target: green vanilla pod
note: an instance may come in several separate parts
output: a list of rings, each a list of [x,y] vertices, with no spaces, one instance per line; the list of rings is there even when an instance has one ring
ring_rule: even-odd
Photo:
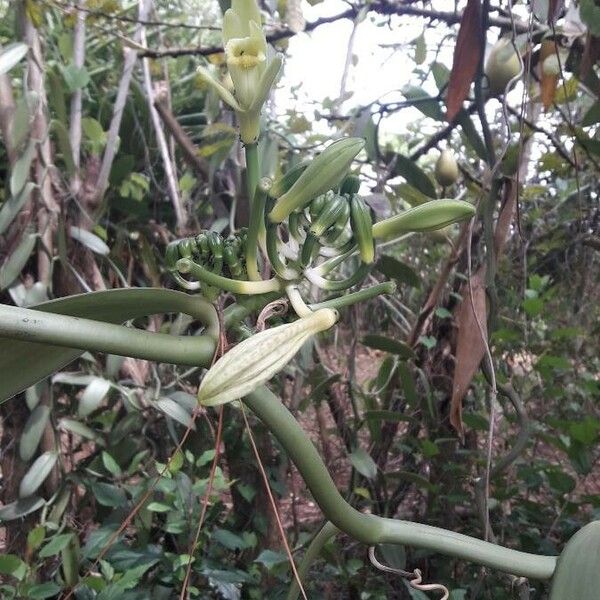
[[[373,227],[373,235],[375,239],[391,239],[408,232],[420,232],[433,231],[462,220],[472,217],[476,213],[473,205],[466,201],[446,199],[440,199],[427,202],[395,216],[376,223]]]
[[[269,215],[271,222],[280,223],[293,211],[301,209],[318,196],[338,185],[346,174],[352,162],[364,146],[364,140],[359,138],[346,138],[332,143],[320,154],[315,158],[287,192],[278,199]]]
[[[335,195],[332,199],[328,201],[310,227],[310,232],[317,237],[321,237],[330,226],[334,225],[338,220],[347,220],[350,210],[349,204],[347,200],[344,196]]]
[[[303,161],[290,169],[283,175],[274,181],[269,191],[269,195],[274,198],[278,198],[290,190],[290,189],[309,165],[309,161]]]
[[[201,383],[198,393],[198,401],[202,406],[218,406],[242,398],[267,382],[287,365],[305,342],[313,336],[332,327],[338,319],[337,310],[326,308],[318,310],[291,323],[271,328],[256,334],[238,344],[223,356],[208,370]]]
[[[370,207],[366,203],[359,195],[354,194],[351,199],[350,203],[351,213],[351,223],[353,234],[357,244],[362,262],[370,265],[374,260],[375,252],[372,220]]]
[[[357,194],[360,188],[361,183],[359,177],[355,175],[348,175],[343,181],[340,188],[340,194],[346,194],[350,196]]]

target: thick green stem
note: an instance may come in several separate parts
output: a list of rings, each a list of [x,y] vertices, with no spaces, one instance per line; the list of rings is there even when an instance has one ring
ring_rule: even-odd
[[[552,577],[556,564],[556,557],[536,555],[509,549],[465,535],[422,524],[380,517],[360,512],[348,504],[339,493],[317,450],[291,414],[275,395],[263,386],[243,400],[275,435],[299,470],[313,497],[324,513],[326,518],[342,531],[359,541],[372,545],[383,543],[404,544],[431,550],[517,575],[543,580]]]
[[[210,336],[173,336],[166,334],[154,333],[113,324],[76,317],[5,305],[0,305],[0,337],[46,344],[75,349],[98,351],[148,360],[194,366],[206,366],[211,364],[216,345],[215,338]]]
[[[385,282],[355,292],[321,302],[309,305],[309,309],[316,310],[323,308],[329,308],[340,309],[357,303],[366,301],[383,294],[391,294],[395,292],[397,285],[393,282]]]
[[[215,274],[187,258],[182,258],[177,263],[177,269],[182,273],[188,273],[197,279],[209,285],[217,288],[221,290],[244,295],[264,294],[270,292],[278,291],[283,289],[280,281],[276,278],[258,281],[243,281],[235,280]]]
[[[253,199],[260,176],[260,169],[257,143],[245,145],[246,167],[246,179],[247,193],[251,211],[253,210]]]
[[[259,281],[262,279],[258,269],[257,256],[258,258],[258,241],[261,230],[264,230],[264,216],[267,193],[271,185],[271,180],[267,178],[262,178],[256,187],[251,206],[249,224],[246,245],[246,269],[250,280]]]
[[[305,582],[310,568],[312,564],[318,557],[325,544],[333,537],[339,533],[339,529],[328,520],[312,541],[309,546],[298,568],[298,574],[301,582]],[[294,578],[287,595],[286,600],[297,600],[300,590],[296,579]]]

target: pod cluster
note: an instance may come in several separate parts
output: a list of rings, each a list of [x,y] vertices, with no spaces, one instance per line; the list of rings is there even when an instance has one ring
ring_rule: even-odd
[[[173,274],[177,274],[176,264],[179,259],[188,258],[215,274],[222,275],[238,280],[246,279],[245,263],[244,259],[246,249],[247,229],[242,229],[234,235],[224,239],[218,232],[204,231],[196,236],[173,241],[167,247],[165,257],[166,266]]]

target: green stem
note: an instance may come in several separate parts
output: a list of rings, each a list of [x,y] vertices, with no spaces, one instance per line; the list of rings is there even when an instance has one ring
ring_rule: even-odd
[[[247,295],[262,294],[283,290],[280,281],[276,278],[258,281],[242,281],[230,279],[213,273],[189,259],[184,258],[179,260],[176,265],[178,270],[182,273],[188,273],[197,279],[211,286],[237,294]]]
[[[251,211],[254,209],[253,202],[255,192],[260,176],[260,169],[258,151],[258,145],[256,143],[245,145],[246,167],[246,177],[247,193]]]
[[[147,360],[197,366],[211,364],[216,345],[214,337],[206,335],[202,336],[173,336],[166,334],[154,333],[109,323],[76,317],[5,305],[0,305],[0,336],[16,340],[34,342],[75,349],[98,351]]]
[[[325,524],[314,538],[310,544],[298,568],[298,574],[301,582],[306,581],[309,570],[312,564],[318,557],[326,543],[333,537],[339,533],[339,529],[328,520]],[[297,600],[300,590],[296,579],[294,578],[285,600]]]
[[[383,294],[393,294],[396,290],[396,284],[393,282],[385,282],[364,289],[335,298],[309,305],[310,310],[317,310],[323,308],[331,308],[338,309],[369,300]]]
[[[528,578],[544,580],[552,577],[556,564],[556,557],[530,554],[506,548],[468,536],[428,525],[381,517],[360,512],[348,504],[339,493],[317,450],[289,411],[273,393],[263,386],[243,400],[272,432],[285,449],[300,472],[307,486],[328,520],[342,531],[359,541],[372,545],[383,543],[403,544],[427,549]]]
[[[351,276],[343,280],[332,280],[322,277],[316,273],[314,269],[306,269],[304,272],[304,276],[313,284],[322,289],[333,292],[346,290],[362,281],[365,278],[369,271],[369,266],[362,263]]]
[[[278,242],[278,238],[277,231],[278,225],[269,222],[266,227],[266,249],[268,258],[275,273],[280,277],[287,280],[292,280],[298,278],[298,273],[286,265],[280,256],[279,251],[277,246]]]
[[[271,186],[271,180],[267,178],[262,178],[255,189],[254,196],[251,206],[250,217],[246,245],[246,269],[250,280],[259,281],[262,279],[258,269],[257,259],[258,255],[258,243],[259,235],[264,227],[264,216],[267,193]]]

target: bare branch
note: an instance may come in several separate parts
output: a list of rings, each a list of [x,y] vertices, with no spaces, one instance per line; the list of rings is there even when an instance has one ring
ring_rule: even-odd
[[[158,113],[155,107],[155,96],[150,71],[149,58],[142,58],[142,65],[144,84],[151,116],[160,153],[162,157],[169,192],[175,213],[177,230],[182,233],[185,228],[187,217],[184,210],[179,192],[177,179],[175,169],[170,157],[166,137],[162,128]],[[145,11],[150,12],[152,0],[141,0],[140,6],[141,11],[143,6]],[[146,45],[147,41],[144,27],[142,25],[140,35],[140,40],[143,45]]]
[[[384,1],[374,2],[369,5],[369,12],[374,12],[383,15],[402,15],[419,17],[444,22],[449,25],[459,23],[462,15],[457,12],[450,12],[422,9],[399,2],[382,0]],[[219,46],[212,47],[180,48],[174,48],[158,50],[147,49],[141,55],[153,58],[174,57],[190,55],[201,56],[206,56],[223,52],[223,48]],[[336,15],[321,18],[306,24],[304,32],[310,32],[323,25],[346,19],[356,19],[362,7],[361,5],[356,5]],[[267,36],[267,41],[271,43],[284,39],[292,37],[298,33],[291,29],[287,28],[274,31]],[[489,25],[508,29],[511,25],[511,19],[503,17],[489,18]],[[517,32],[525,32],[529,30],[529,23],[515,22]]]
[[[205,179],[209,178],[209,168],[206,162],[198,153],[198,149],[181,126],[175,117],[165,104],[157,98],[153,103],[163,123],[176,141],[182,151],[184,159],[191,168]]]

